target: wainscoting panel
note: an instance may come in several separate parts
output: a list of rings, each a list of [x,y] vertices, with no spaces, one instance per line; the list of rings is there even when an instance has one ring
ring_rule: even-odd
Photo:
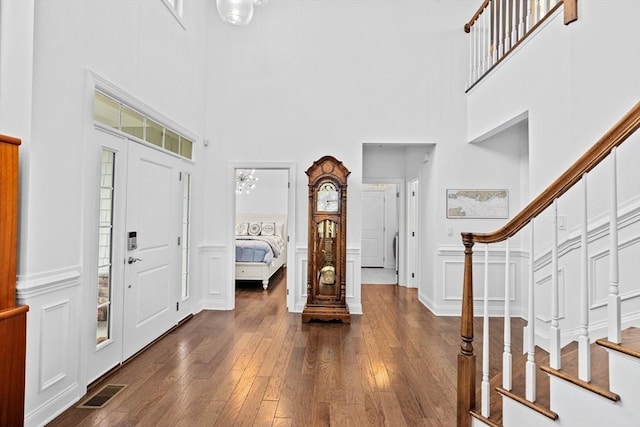
[[[223,243],[209,243],[198,246],[199,252],[201,269],[200,276],[203,285],[202,308],[210,310],[229,310],[233,309],[233,296],[234,286],[231,279],[230,262],[228,258],[230,252]]]
[[[547,323],[551,323],[551,296],[552,278],[551,273],[548,274],[536,279],[535,299],[536,311],[536,318],[540,321]],[[566,307],[565,302],[566,298],[565,285],[565,279],[566,275],[564,266],[558,269],[558,290],[559,294],[558,298],[559,310],[559,319],[565,318],[565,313]]]
[[[41,308],[40,329],[41,333],[40,338],[40,374],[39,383],[41,392],[59,382],[69,375],[69,369],[68,362],[70,359],[63,349],[69,348],[70,300],[64,300],[55,304],[48,305]]]
[[[635,236],[619,244],[619,262],[620,266],[619,277],[619,292],[623,301],[640,297],[640,261],[640,236]],[[609,273],[610,251],[608,247],[595,253],[589,255],[589,280],[591,308],[594,309],[606,306],[609,287]]]
[[[443,262],[443,293],[445,301],[462,301],[462,282],[464,270],[464,260],[449,260]],[[489,301],[504,301],[505,265],[504,261],[489,261]],[[484,261],[474,261],[473,266],[473,293],[475,301],[482,301],[484,293]],[[516,297],[516,285],[519,281],[517,279],[515,262],[509,262],[510,291],[510,301],[515,301]]]
[[[81,272],[77,266],[54,271],[21,277],[17,294],[20,304],[28,304],[30,308],[27,319],[27,381],[25,393],[25,426],[42,426],[82,396],[85,388],[80,386],[81,370],[80,356],[81,342],[86,325],[82,323],[82,289],[80,285]]]

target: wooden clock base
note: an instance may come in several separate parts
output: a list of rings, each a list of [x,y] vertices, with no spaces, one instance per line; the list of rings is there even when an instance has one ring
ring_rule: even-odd
[[[308,304],[304,308],[302,315],[302,322],[306,323],[312,320],[329,321],[335,320],[340,321],[343,323],[350,323],[350,314],[347,306],[332,306]]]

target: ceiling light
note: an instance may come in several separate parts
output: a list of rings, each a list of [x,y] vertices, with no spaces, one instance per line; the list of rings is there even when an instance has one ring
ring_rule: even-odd
[[[248,24],[253,17],[254,5],[261,6],[269,0],[216,0],[217,9],[220,16],[223,21],[235,26],[243,26]]]
[[[256,169],[250,170],[236,169],[236,193],[241,194],[249,194],[251,189],[255,188],[255,183],[259,180],[254,174]]]

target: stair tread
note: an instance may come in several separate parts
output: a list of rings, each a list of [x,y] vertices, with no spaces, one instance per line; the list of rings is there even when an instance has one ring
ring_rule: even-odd
[[[589,383],[594,386],[605,390],[609,390],[609,381],[608,354],[606,350],[593,342],[590,346],[591,356],[591,379]],[[576,342],[572,342],[572,350],[566,354],[563,354],[560,371],[574,378],[579,378],[579,365],[578,346]],[[598,367],[598,369],[593,369],[593,367]]]
[[[612,343],[605,338],[597,340],[596,343],[604,347],[613,349],[624,353],[633,357],[640,358],[640,328],[636,327],[630,327],[622,331],[621,336],[621,344]]]

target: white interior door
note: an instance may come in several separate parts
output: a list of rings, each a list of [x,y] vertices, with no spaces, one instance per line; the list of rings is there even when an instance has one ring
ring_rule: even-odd
[[[178,160],[171,156],[130,141],[128,154],[126,229],[128,244],[125,249],[123,355],[124,361],[176,324],[178,320],[178,303],[180,299],[181,274],[181,250],[178,237],[181,229],[180,213],[182,192],[179,179]],[[134,236],[130,233],[135,233],[137,247],[129,246],[129,238]]]
[[[385,213],[385,195],[384,190],[363,190],[362,195],[362,229],[361,240],[362,252],[361,261],[362,267],[384,267],[384,235]]]

